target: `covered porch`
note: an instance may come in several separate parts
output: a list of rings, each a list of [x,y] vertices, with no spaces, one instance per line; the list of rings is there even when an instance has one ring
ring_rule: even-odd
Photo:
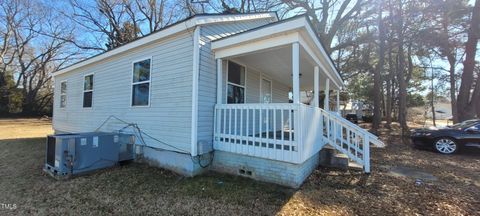
[[[218,150],[298,164],[301,164],[317,153],[327,143],[345,149],[345,153],[363,165],[369,151],[364,151],[369,138],[361,135],[364,131],[339,116],[339,92],[343,87],[342,80],[320,42],[314,33],[307,19],[296,19],[241,33],[212,42],[212,46],[217,63],[217,102],[215,109],[214,148]],[[320,95],[321,90],[325,95],[322,105]]]

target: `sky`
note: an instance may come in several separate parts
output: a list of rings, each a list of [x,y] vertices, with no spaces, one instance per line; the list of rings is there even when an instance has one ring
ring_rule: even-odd
[[[77,28],[76,37],[82,41],[89,43],[94,44],[98,41],[106,41],[106,38],[97,33],[86,31],[81,28]],[[44,0],[38,0],[45,3],[45,5],[51,6],[55,10],[60,11],[64,11],[66,15],[73,13],[69,4],[67,0],[56,0],[52,1]],[[441,67],[447,69],[449,66],[445,59],[435,59],[432,64],[433,67]],[[89,0],[79,0],[80,3],[89,6],[93,9],[96,2]],[[98,51],[82,51],[85,57],[93,55],[98,53]],[[286,14],[284,18],[289,18],[287,17],[293,16],[299,13],[301,11],[293,11],[287,14]],[[427,90],[422,91],[421,94],[426,95],[430,90],[428,87]],[[79,25],[65,19],[66,22],[68,22],[68,25]],[[457,70],[461,70],[463,65],[461,63],[457,65]],[[474,4],[475,0],[469,0],[469,2],[472,6]],[[435,85],[440,85],[440,83],[436,80],[434,80]],[[425,85],[426,87],[430,86],[430,82],[426,82]],[[448,73],[444,71],[440,71],[436,73]],[[443,86],[444,90],[450,86]],[[417,63],[421,61],[417,59],[415,60]],[[430,74],[430,70],[426,73]],[[209,12],[216,12],[214,11],[206,11]],[[104,44],[97,44],[101,46]]]

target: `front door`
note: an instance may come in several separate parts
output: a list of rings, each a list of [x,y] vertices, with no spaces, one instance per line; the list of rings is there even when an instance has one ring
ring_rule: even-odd
[[[261,83],[261,93],[260,97],[261,103],[271,103],[272,101],[272,85],[271,81],[265,78],[262,78]]]
[[[273,122],[273,112],[270,110],[265,110],[262,116],[262,123],[263,121],[262,127],[266,133],[262,134],[262,137],[268,138],[272,138],[274,134],[274,129],[272,124]],[[263,77],[261,78],[261,82],[260,99],[260,103],[271,103],[272,101],[272,91],[271,93],[272,87],[272,81]]]

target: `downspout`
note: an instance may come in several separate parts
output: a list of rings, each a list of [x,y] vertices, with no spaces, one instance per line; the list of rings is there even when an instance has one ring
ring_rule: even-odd
[[[200,26],[197,26],[194,31],[193,38],[193,60],[192,81],[193,79],[192,86],[192,111],[191,134],[191,155],[196,156],[198,152],[197,145],[197,135],[198,127],[197,129],[198,121],[198,93],[199,77],[200,49],[199,45],[200,35]]]

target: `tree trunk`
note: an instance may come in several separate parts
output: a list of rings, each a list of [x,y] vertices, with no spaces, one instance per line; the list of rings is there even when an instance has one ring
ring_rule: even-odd
[[[449,73],[450,89],[450,93],[451,105],[452,113],[453,123],[458,123],[457,103],[456,96],[456,87],[455,68],[455,64],[456,60],[454,54],[452,53],[451,55],[450,53],[447,57],[449,64]]]
[[[434,82],[434,70],[432,66],[431,73],[431,104],[432,120],[433,126],[437,127],[436,126],[436,121],[435,104],[434,106],[435,100]]]
[[[389,42],[388,61],[389,69],[386,82],[386,104],[385,108],[386,118],[386,124],[387,128],[390,128],[392,121],[392,104],[393,90],[392,92],[393,81],[392,74],[394,74],[393,68],[394,70],[394,66],[392,54],[393,51],[391,42]]]
[[[398,11],[398,21],[397,25],[398,43],[398,59],[397,76],[399,88],[398,98],[399,102],[398,113],[398,120],[400,124],[402,131],[402,136],[408,133],[408,127],[406,122],[407,114],[407,108],[406,104],[407,96],[407,88],[405,78],[405,70],[404,65],[405,67],[404,44],[404,39],[403,26],[404,28],[403,2],[399,0]]]
[[[381,106],[382,90],[381,92],[382,86],[382,79],[381,74],[384,69],[384,64],[385,42],[385,34],[382,17],[382,12],[383,8],[382,5],[382,1],[378,1],[378,18],[379,40],[379,50],[378,48],[379,61],[375,70],[374,71],[374,85],[373,89],[374,99],[373,120],[372,125],[372,132],[377,133],[380,125],[382,116],[381,115]]]
[[[471,91],[473,86],[475,61],[476,49],[479,37],[480,31],[480,0],[476,0],[474,8],[472,14],[472,18],[470,22],[470,28],[468,32],[468,39],[465,46],[465,59],[463,63],[464,67],[461,82],[457,103],[458,120],[461,121],[467,120],[475,117],[476,105],[480,98],[478,98],[479,90],[477,90],[480,85],[476,84],[475,89],[471,96]]]
[[[441,44],[444,46],[445,54],[449,63],[449,71],[450,93],[451,107],[452,113],[452,117],[453,123],[458,123],[457,103],[456,96],[456,83],[455,70],[456,58],[455,45],[454,45],[448,40],[450,21],[449,16],[449,12],[445,11],[442,21],[443,35],[444,33],[446,40]]]
[[[4,72],[0,72],[0,113],[7,113],[8,111],[8,88]]]

